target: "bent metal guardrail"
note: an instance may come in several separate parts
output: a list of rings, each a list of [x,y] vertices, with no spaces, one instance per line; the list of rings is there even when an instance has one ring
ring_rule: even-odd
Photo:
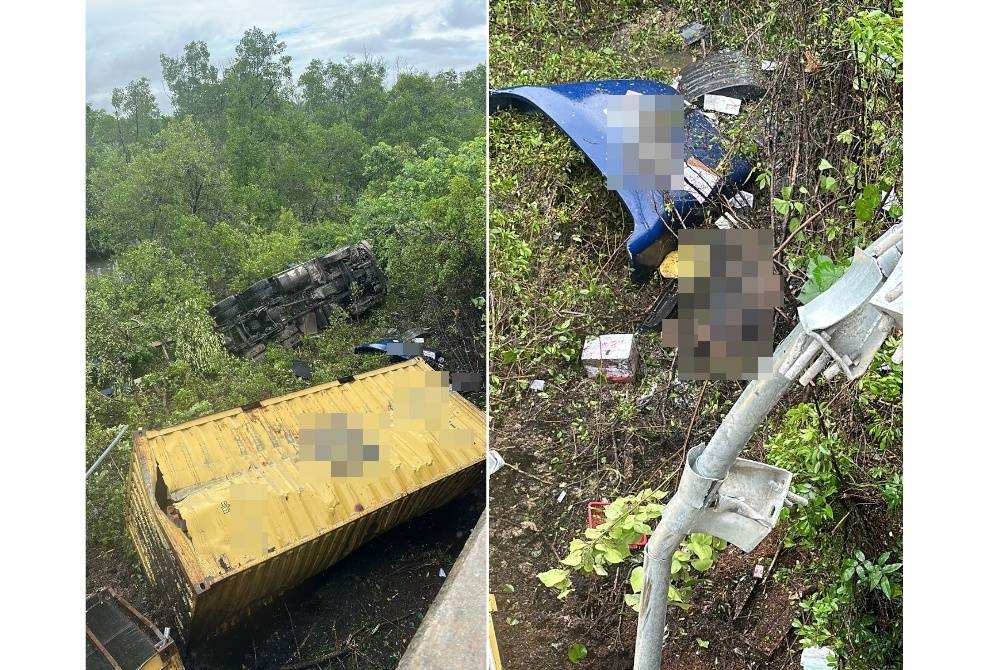
[[[699,445],[689,451],[678,489],[663,508],[661,520],[646,546],[633,670],[659,670],[664,640],[671,558],[689,532],[707,532],[728,541],[749,552],[774,528],[783,504],[806,502],[788,491],[792,474],[777,467],[737,458],[756,429],[795,380],[804,386],[821,374],[829,381],[842,372],[852,381],[864,373],[894,326],[902,328],[902,221],[864,250],[857,249],[850,267],[832,287],[799,310],[799,324],[779,345],[774,356],[775,372],[768,377],[750,382],[707,444]],[[892,358],[901,363],[901,345]]]

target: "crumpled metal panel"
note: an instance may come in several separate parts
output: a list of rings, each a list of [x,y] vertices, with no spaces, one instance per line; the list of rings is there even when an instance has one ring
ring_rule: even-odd
[[[446,432],[438,433],[418,423],[404,421],[392,405],[398,388],[412,385],[415,377],[432,371],[422,359],[414,359],[341,381],[321,385],[262,402],[257,407],[229,410],[170,428],[136,434],[126,521],[146,572],[172,596],[183,632],[198,637],[325,568],[381,532],[451,500],[484,478],[485,420],[483,412],[456,393],[447,391],[448,405],[441,409]],[[394,424],[380,433],[379,444],[389,450],[384,469],[357,477],[306,477],[297,465],[302,415],[319,413],[373,415],[395,413]],[[229,503],[249,486],[264,495],[256,502],[269,545],[258,551],[236,550]],[[172,504],[184,521],[185,531],[174,524],[163,510]]]
[[[726,52],[715,52],[681,70],[679,90],[689,102],[696,103],[706,94],[716,94],[744,100],[754,100],[763,97],[765,90],[762,79],[760,61],[753,61],[741,52],[730,51]]]
[[[490,114],[506,109],[513,109],[523,112],[541,112],[552,120],[606,177],[608,168],[606,111],[611,97],[632,92],[645,95],[679,95],[672,86],[650,80],[603,80],[543,86],[524,86],[490,91]],[[701,204],[688,190],[646,191],[621,189],[616,192],[633,218],[634,228],[627,245],[634,267],[648,271],[656,268],[673,246],[666,238],[675,239],[667,230],[700,225],[704,219]],[[685,113],[685,160],[695,158],[714,170],[719,167],[723,159],[721,135],[710,119],[698,110],[690,109]],[[734,195],[750,176],[751,166],[739,156],[733,158],[721,190],[727,197]],[[667,206],[672,203],[673,215]]]

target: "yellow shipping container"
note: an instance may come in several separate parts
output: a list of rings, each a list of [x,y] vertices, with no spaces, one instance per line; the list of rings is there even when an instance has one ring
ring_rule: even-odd
[[[168,595],[184,637],[190,642],[210,635],[289,588],[331,566],[366,541],[399,524],[450,501],[475,485],[484,485],[485,414],[460,395],[441,386],[440,375],[418,358],[374,371],[160,430],[136,432],[127,488],[126,524],[146,574]]]

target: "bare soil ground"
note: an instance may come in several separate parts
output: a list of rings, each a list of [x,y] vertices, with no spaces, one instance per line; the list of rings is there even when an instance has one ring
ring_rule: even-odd
[[[395,667],[444,581],[438,570],[449,571],[485,506],[485,491],[475,490],[448,504],[394,529],[361,547],[347,558],[289,592],[235,628],[194,648],[181,650],[187,670],[276,670],[298,666],[315,659],[329,658],[307,666],[319,670],[389,670]],[[88,557],[87,592],[110,584],[160,627],[175,626],[163,601],[134,563],[109,553],[92,552]]]
[[[632,493],[648,486],[673,492],[685,443],[690,447],[707,440],[743,384],[736,382],[694,382],[674,379],[673,354],[661,347],[654,333],[641,337],[641,352],[645,365],[639,379],[633,384],[611,384],[579,377],[559,386],[547,385],[548,398],[530,394],[492,427],[491,440],[510,466],[495,473],[490,482],[491,586],[500,610],[493,616],[505,669],[553,670],[571,667],[566,651],[575,641],[586,645],[589,655],[576,667],[624,670],[631,668],[637,615],[622,602],[633,563],[627,562],[605,579],[572,574],[575,591],[562,601],[535,576],[558,565],[571,538],[580,536],[587,523],[587,502]],[[790,628],[806,585],[775,583],[772,572],[795,564],[797,552],[781,549],[781,534],[775,531],[755,552],[745,555],[734,547],[726,549],[693,594],[690,610],[672,609],[669,642],[664,652],[664,668],[720,668],[770,670],[791,668]],[[645,294],[657,290],[655,280],[620,303],[631,306],[615,317],[634,324],[646,306]],[[620,414],[620,406],[639,405],[639,413],[626,421]],[[759,563],[765,566],[765,578],[755,580],[752,569]],[[751,456],[760,445],[758,438],[747,452]]]

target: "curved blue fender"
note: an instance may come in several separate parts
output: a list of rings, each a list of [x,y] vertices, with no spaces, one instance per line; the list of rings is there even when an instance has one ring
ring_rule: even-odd
[[[629,91],[645,95],[680,95],[673,87],[652,80],[602,80],[544,86],[524,86],[490,91],[490,113],[509,108],[524,112],[541,112],[550,118],[584,153],[603,175],[607,178],[607,113],[609,97],[625,95]],[[679,228],[697,226],[703,222],[702,207],[694,196],[686,190],[657,191],[623,190],[616,191],[633,218],[634,228],[627,245],[633,266],[642,272],[657,267],[671,247],[666,240],[668,226],[675,231]],[[722,137],[709,118],[699,111],[690,108],[685,114],[685,160],[693,157],[715,170],[723,159]],[[735,157],[721,190],[724,195],[731,196],[749,179],[751,166],[742,157]],[[665,205],[665,196],[673,203],[672,214]]]

